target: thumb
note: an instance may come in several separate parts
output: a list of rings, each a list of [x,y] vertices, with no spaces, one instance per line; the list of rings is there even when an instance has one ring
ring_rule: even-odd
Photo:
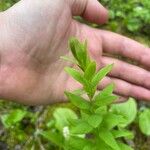
[[[82,17],[86,20],[93,23],[102,24],[106,22],[107,22],[108,18],[108,13],[107,9],[102,6],[98,1],[99,0],[73,0],[72,4],[71,8],[72,6],[72,13],[74,16],[78,16],[78,15]]]

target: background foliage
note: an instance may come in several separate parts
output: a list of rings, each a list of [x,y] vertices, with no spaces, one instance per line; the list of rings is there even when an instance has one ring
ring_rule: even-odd
[[[27,150],[31,149],[31,147],[37,150],[41,150],[46,149],[54,150],[55,146],[53,144],[46,141],[41,137],[40,139],[37,135],[38,130],[43,129],[45,130],[50,128],[52,125],[52,113],[56,107],[60,106],[60,105],[32,107],[28,107],[14,103],[10,102],[2,101],[1,99],[0,104],[0,119],[1,117],[0,126],[0,150],[8,150],[6,149],[15,150],[20,150],[24,149]],[[135,39],[145,44],[150,46],[150,1],[148,0],[101,0],[99,1],[109,8],[110,12],[110,19],[109,23],[105,25],[100,27],[106,29],[110,30],[126,35]],[[150,138],[145,136],[139,131],[139,127],[137,126],[135,121],[130,127],[135,133],[135,140],[129,143],[130,145],[134,146],[136,150],[150,150]],[[8,8],[19,0],[0,0],[0,11],[4,10]],[[145,108],[149,105],[144,103],[139,103],[139,109],[142,110],[144,108],[144,112],[148,117],[148,110],[145,110]],[[71,104],[61,104],[61,107],[66,107],[70,108],[75,109]],[[145,115],[140,115],[140,120],[144,120]],[[99,28],[99,26],[91,24],[94,27]],[[142,128],[143,132],[146,130]]]
[[[150,1],[148,0],[102,0],[102,4],[103,2],[110,10],[110,20],[111,20],[110,24],[109,24],[112,30],[119,30],[117,29],[123,30],[127,30],[127,32],[130,32],[137,35],[137,34],[141,33],[147,35],[149,35],[150,33]]]

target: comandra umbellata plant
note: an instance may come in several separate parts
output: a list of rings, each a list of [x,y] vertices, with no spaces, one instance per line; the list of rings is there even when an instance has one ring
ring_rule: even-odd
[[[69,43],[72,54],[74,58],[73,62],[75,63],[77,69],[66,67],[65,70],[69,75],[82,85],[82,89],[76,89],[75,91],[71,92],[66,91],[65,94],[72,105],[73,105],[79,109],[75,111],[68,108],[58,108],[53,112],[54,119],[50,123],[48,131],[39,131],[41,135],[51,141],[55,145],[53,146],[58,146],[58,149],[67,150],[131,150],[133,149],[124,142],[128,139],[132,139],[134,134],[126,129],[126,128],[132,121],[136,115],[136,105],[133,99],[131,99],[127,102],[123,104],[112,104],[117,98],[117,96],[113,94],[114,85],[112,84],[109,85],[101,91],[97,92],[97,87],[100,82],[112,69],[113,65],[109,65],[105,67],[98,71],[96,71],[96,62],[90,59],[87,48],[87,42],[81,43],[75,38],[71,38]],[[128,111],[124,111],[124,108],[133,109]],[[132,119],[130,116],[130,111],[132,111]],[[65,57],[66,60],[70,60],[69,59]],[[127,107],[130,106],[130,108]]]

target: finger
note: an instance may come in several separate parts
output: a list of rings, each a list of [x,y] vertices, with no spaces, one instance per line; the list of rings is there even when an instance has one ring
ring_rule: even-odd
[[[120,60],[114,59],[115,58],[106,57],[102,57],[102,60],[101,61],[104,66],[106,66],[106,65],[114,63],[114,65],[113,69],[110,74],[111,76],[119,78],[128,81],[126,82],[131,82],[131,83],[139,85],[144,87],[150,89],[150,72],[137,66],[132,65],[127,63]]]
[[[121,95],[125,97],[131,97],[141,100],[150,101],[150,90],[147,89],[133,84],[127,82],[119,79],[110,77],[105,77],[107,78],[104,78],[98,87],[98,89],[102,89],[108,85],[108,84],[113,83],[115,84],[115,88],[114,93],[119,94],[117,95]]]
[[[123,36],[107,31],[99,31],[100,38],[102,38],[103,48],[104,51],[108,53],[116,54],[120,54],[121,55],[132,59],[139,62],[139,63],[143,65],[149,69],[150,69],[150,48],[148,48],[141,44],[135,41]]]
[[[100,24],[105,23],[108,19],[108,13],[107,9],[102,6],[97,0],[74,0],[71,7],[72,7],[72,11],[73,15],[77,16],[78,15],[82,16],[84,19],[93,23],[97,23]]]

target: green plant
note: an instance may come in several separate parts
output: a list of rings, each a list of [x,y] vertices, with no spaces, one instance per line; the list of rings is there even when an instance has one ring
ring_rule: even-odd
[[[15,3],[19,1],[20,0],[1,0],[0,3],[0,10],[3,10],[1,11],[5,10],[10,7]]]
[[[140,112],[139,113],[138,120],[139,118],[138,122],[139,120],[139,125],[141,132],[147,136],[150,136],[150,109],[146,108],[142,111]]]
[[[79,109],[77,113],[71,109],[65,108],[57,108],[54,112],[54,119],[49,127],[49,130],[45,131],[38,131],[41,135],[56,145],[61,149],[68,150],[113,150],[132,150],[132,148],[123,142],[123,139],[132,139],[134,134],[125,128],[129,124],[135,119],[136,113],[136,105],[135,100],[131,99],[127,102],[123,104],[112,104],[117,98],[117,96],[113,94],[113,90],[114,86],[113,84],[108,85],[105,89],[97,93],[97,87],[99,83],[112,69],[113,65],[109,65],[96,72],[96,63],[89,58],[87,51],[87,42],[81,44],[77,39],[73,38],[70,41],[70,48],[72,53],[74,57],[74,62],[79,68],[75,69],[68,67],[64,68],[66,72],[82,85],[82,88],[71,92],[66,91],[65,94],[73,105]],[[131,110],[129,113],[127,107],[130,106]]]
[[[127,30],[127,31],[132,33],[135,34],[143,33],[149,35],[150,31],[150,1],[148,0],[111,0],[112,1],[106,0],[98,0],[102,3],[110,10],[110,22],[108,23],[111,29],[115,31],[121,28],[121,30]]]
[[[31,149],[36,150],[40,149],[53,150],[63,149],[61,144],[59,147],[60,142],[59,139],[63,139],[63,145],[66,140],[63,131],[68,131],[68,127],[72,126],[70,123],[69,118],[80,119],[80,111],[77,109],[67,104],[63,104],[45,107],[41,109],[41,107],[36,107],[32,108],[17,104],[4,101],[0,101],[0,115],[1,121],[3,125],[0,125],[0,149],[4,149],[2,144],[6,144],[8,147],[8,149],[18,149],[18,145],[22,149],[27,150]],[[102,4],[109,8],[111,16],[109,21],[107,26],[111,30],[126,34],[130,32],[133,37],[131,37],[137,39],[142,42],[144,41],[144,37],[148,37],[150,32],[149,28],[150,20],[148,19],[150,15],[150,0],[126,0],[128,1],[120,0],[100,0]],[[135,146],[134,149],[139,150],[149,150],[149,138],[148,138],[150,131],[150,115],[150,111],[149,107],[141,108],[137,115],[135,121],[136,108],[136,104],[131,98],[129,101],[124,103],[118,104],[112,104],[110,111],[114,111],[115,114],[120,114],[124,116],[127,120],[125,123],[121,124],[121,129],[122,127],[128,128],[128,127],[132,128],[137,136],[131,143],[133,142]],[[0,10],[5,10],[19,0],[0,0]],[[74,93],[85,94],[80,89],[74,92]],[[139,126],[141,130],[144,135],[141,136],[141,132],[134,127]],[[80,135],[79,133],[78,137],[85,138],[85,135]],[[90,135],[86,134],[88,138],[92,139],[90,131]],[[127,139],[123,137],[123,141],[128,143]],[[55,108],[54,114],[52,119],[52,113]],[[145,33],[142,37],[140,33]],[[147,40],[147,45],[149,44],[149,40]],[[134,124],[129,124],[134,121]],[[80,145],[80,142],[75,144]],[[52,134],[56,132],[58,134]],[[37,135],[42,134],[43,136]],[[136,36],[133,35],[136,34]],[[147,145],[147,147],[144,146]]]

